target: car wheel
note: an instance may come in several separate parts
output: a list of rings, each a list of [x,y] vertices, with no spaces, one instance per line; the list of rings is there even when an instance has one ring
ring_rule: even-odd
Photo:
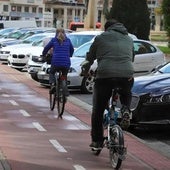
[[[95,76],[91,75],[87,77],[85,77],[83,78],[81,88],[81,92],[84,93],[88,93],[86,94],[91,93],[93,92],[94,81],[94,77]]]
[[[37,76],[37,74],[30,74],[32,79],[38,82],[39,82],[39,80]]]

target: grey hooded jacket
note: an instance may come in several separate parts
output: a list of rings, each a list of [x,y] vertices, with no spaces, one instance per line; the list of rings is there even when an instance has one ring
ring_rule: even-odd
[[[116,23],[108,28],[107,30],[100,35],[97,36],[92,44],[88,53],[87,52],[86,60],[89,61],[89,65],[92,65],[95,59],[97,59],[97,63],[98,65],[97,69],[96,78],[102,78],[123,77],[133,77],[134,70],[132,62],[133,60],[133,42],[132,38],[128,36],[128,33],[125,27],[120,23]]]

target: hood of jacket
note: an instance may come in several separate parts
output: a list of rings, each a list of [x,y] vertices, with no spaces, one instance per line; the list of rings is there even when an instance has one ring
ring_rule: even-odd
[[[119,32],[123,34],[128,34],[128,32],[124,25],[121,23],[116,23],[107,28],[107,31],[113,30]]]

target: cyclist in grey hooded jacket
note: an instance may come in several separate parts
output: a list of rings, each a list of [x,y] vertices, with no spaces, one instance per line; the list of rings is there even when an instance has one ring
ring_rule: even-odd
[[[86,76],[89,70],[91,65],[93,64],[94,60],[97,60],[96,80],[95,81],[93,95],[93,106],[91,124],[92,122],[92,128],[91,132],[92,142],[90,147],[97,148],[101,148],[103,144],[103,127],[102,123],[103,119],[103,113],[105,109],[112,92],[113,87],[120,88],[120,101],[121,99],[123,117],[121,122],[123,128],[127,128],[130,124],[130,116],[129,118],[130,111],[129,107],[131,102],[131,90],[134,81],[133,76],[134,70],[132,62],[133,62],[133,40],[128,35],[127,29],[125,28],[123,24],[113,19],[114,20],[108,20],[105,25],[105,30],[102,34],[97,36],[91,46],[89,51],[86,56],[86,60],[81,64],[82,70],[82,75]]]

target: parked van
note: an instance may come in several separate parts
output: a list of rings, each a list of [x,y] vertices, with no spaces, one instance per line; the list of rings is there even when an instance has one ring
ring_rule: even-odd
[[[16,27],[17,28],[32,27],[37,27],[36,21],[34,20],[10,20],[6,21],[0,21],[0,29],[7,28],[11,28],[9,27],[14,28]]]

